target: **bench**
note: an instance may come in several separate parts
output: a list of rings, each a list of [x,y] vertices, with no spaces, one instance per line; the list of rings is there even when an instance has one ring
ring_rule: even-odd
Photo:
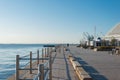
[[[73,61],[72,64],[74,69],[76,70],[76,67],[82,67],[82,65],[77,61]]]
[[[76,69],[76,73],[78,76],[80,80],[92,80],[91,76],[81,67],[77,67]]]
[[[69,59],[74,69],[80,80],[92,80],[91,76],[87,73],[79,62],[75,60],[75,58],[70,55],[69,54]]]

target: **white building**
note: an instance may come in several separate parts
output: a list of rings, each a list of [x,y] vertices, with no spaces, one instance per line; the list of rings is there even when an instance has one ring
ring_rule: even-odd
[[[120,23],[116,25],[105,35],[105,39],[111,41],[113,39],[117,39],[116,45],[119,46],[120,46]]]
[[[110,40],[114,38],[120,41],[120,24],[115,25],[105,36],[105,39]]]

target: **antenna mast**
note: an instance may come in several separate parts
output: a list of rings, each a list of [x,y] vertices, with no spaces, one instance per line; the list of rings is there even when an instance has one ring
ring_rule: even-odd
[[[96,25],[94,28],[94,37],[96,41]]]

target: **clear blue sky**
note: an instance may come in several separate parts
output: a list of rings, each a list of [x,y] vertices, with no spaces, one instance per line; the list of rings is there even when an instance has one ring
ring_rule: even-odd
[[[91,34],[94,34],[94,29],[95,25],[96,27],[97,34],[101,33],[106,34],[112,27],[120,22],[120,0],[0,0],[0,43],[79,43],[80,38],[81,40],[81,35],[83,32],[87,32]]]

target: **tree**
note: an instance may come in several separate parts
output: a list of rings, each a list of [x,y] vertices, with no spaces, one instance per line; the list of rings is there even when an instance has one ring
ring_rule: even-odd
[[[107,41],[103,39],[101,45],[103,46],[107,46]]]
[[[111,41],[111,45],[114,46],[116,46],[117,40],[118,39],[113,38]]]

